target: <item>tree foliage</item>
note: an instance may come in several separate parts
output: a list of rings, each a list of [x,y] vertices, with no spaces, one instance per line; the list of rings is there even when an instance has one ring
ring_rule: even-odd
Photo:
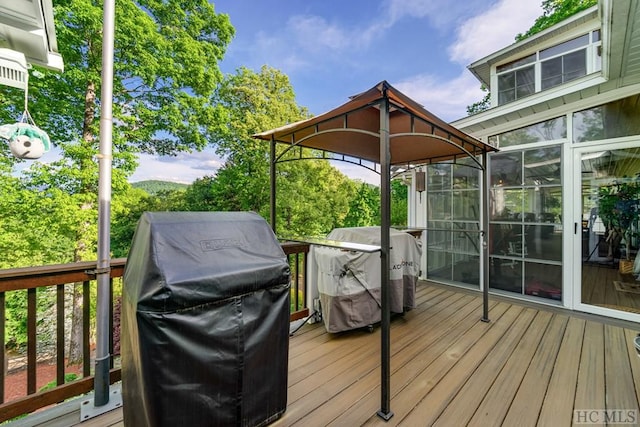
[[[391,180],[391,222],[392,226],[407,226],[408,222],[407,218],[408,214],[408,187],[401,180]]]
[[[123,215],[123,219],[114,221],[119,242],[123,241],[131,221],[130,211],[147,206],[145,198],[132,192],[126,180],[137,167],[136,152],[174,154],[181,151],[199,150],[207,146],[224,122],[224,108],[212,96],[223,77],[218,65],[234,32],[227,15],[215,14],[214,6],[206,0],[118,0],[115,11],[115,28],[112,139],[113,155],[112,188],[114,213]],[[10,194],[3,194],[3,201],[33,211],[26,214],[9,209],[1,220],[12,230],[16,230],[16,218],[30,221],[28,227],[22,227],[19,238],[10,234],[0,241],[7,251],[0,262],[10,262],[12,267],[28,265],[96,259],[96,253],[99,126],[101,117],[103,2],[95,0],[54,0],[54,14],[59,50],[64,59],[66,72],[60,73],[40,69],[41,78],[31,78],[29,84],[29,109],[36,123],[47,132],[61,154],[60,159],[50,164],[35,164]],[[6,123],[17,120],[23,112],[23,94],[19,91],[6,91],[0,97],[0,120]],[[73,321],[71,335],[70,360],[79,360],[80,323]],[[81,306],[80,286],[74,286],[72,300],[74,319],[79,319]],[[116,245],[116,252],[123,252],[123,245]],[[0,153],[8,151],[3,145]]]
[[[470,115],[476,114],[488,110],[491,106],[491,94],[488,88],[483,84],[480,88],[483,93],[485,94],[483,98],[479,101],[471,104],[466,107],[467,114]]]
[[[184,194],[185,210],[255,211],[268,219],[270,205],[269,144],[251,137],[257,133],[309,117],[307,110],[298,106],[295,100],[295,95],[287,76],[272,68],[264,66],[258,73],[242,67],[233,75],[228,76],[220,86],[217,96],[228,115],[225,128],[218,134],[216,146],[217,153],[226,159],[224,166],[218,170],[215,177],[205,177],[196,181]],[[316,234],[325,233],[343,222],[352,188],[352,182],[326,161],[316,160],[279,163],[277,167],[277,221],[279,231],[284,234]]]
[[[520,41],[538,33],[575,14],[591,7],[597,5],[598,0],[544,0],[542,3],[543,15],[537,18],[532,27],[524,33],[518,34],[515,41]]]
[[[277,180],[278,191],[277,204],[277,218],[278,230],[285,234],[316,236],[324,235],[334,228],[342,226],[354,188],[353,182],[326,161],[322,160],[308,160],[291,162],[280,165],[280,173]]]
[[[344,227],[355,227],[376,225],[380,225],[380,191],[379,187],[362,182],[357,188],[349,204],[349,209],[344,221]]]
[[[73,225],[76,219],[74,211],[67,209],[66,203],[72,203],[72,196],[57,188],[52,188],[45,191],[31,188],[22,180],[11,175],[7,167],[4,172],[0,172],[0,230],[0,268],[11,268],[23,266],[68,262],[72,256],[75,243]]]
[[[126,179],[136,169],[136,152],[174,154],[180,151],[204,149],[225,122],[224,106],[215,102],[213,95],[223,77],[218,65],[234,32],[227,15],[215,13],[214,6],[205,0],[124,0],[116,2],[113,98],[113,145],[114,155],[112,177],[114,203],[130,189]],[[25,185],[47,195],[57,203],[64,203],[69,227],[76,242],[75,252],[66,261],[95,258],[98,168],[96,157],[98,149],[100,111],[102,30],[102,3],[94,0],[58,0],[53,2],[59,48],[65,62],[65,73],[42,70],[43,78],[30,78],[29,107],[36,123],[47,131],[61,153],[61,158],[50,164],[35,164],[25,176]],[[10,93],[1,99],[5,104],[0,111],[0,119],[7,121],[16,119],[22,112],[21,93]]]
[[[172,182],[157,180],[145,180],[131,183],[132,187],[144,190],[147,193],[153,195],[166,191],[179,190],[186,190],[189,185],[190,184]]]
[[[116,4],[115,26],[113,139],[115,147],[141,150],[150,153],[170,154],[189,149],[204,148],[208,142],[208,128],[219,123],[220,107],[209,102],[211,95],[222,78],[218,65],[234,32],[227,15],[215,13],[214,6],[205,0],[178,0],[169,2],[158,0],[119,0]],[[96,139],[100,114],[102,29],[102,3],[94,0],[56,0],[54,4],[57,39],[67,69],[61,74],[45,71],[43,79],[30,79],[31,106],[34,118],[52,137],[53,141],[76,141],[81,138],[87,141]]]

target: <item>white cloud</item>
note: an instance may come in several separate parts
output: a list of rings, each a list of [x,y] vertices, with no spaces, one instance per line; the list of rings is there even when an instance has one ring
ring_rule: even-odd
[[[458,27],[456,40],[449,48],[449,53],[452,60],[466,65],[515,42],[515,36],[526,31],[543,12],[539,1],[506,0],[500,0],[495,6],[468,20]]]
[[[210,175],[215,175],[218,169],[223,165],[223,161],[209,150],[202,151],[204,152],[186,153],[182,153],[177,156],[155,156],[144,154],[139,155],[139,167],[128,181],[134,182],[146,180],[160,180],[184,183],[190,183],[199,178]]]
[[[421,18],[434,14],[438,8],[438,2],[433,0],[391,0],[388,4],[388,11],[391,22],[395,22],[406,16],[411,16]]]
[[[468,0],[462,1],[440,0],[391,0],[386,4],[388,17],[392,25],[406,17],[422,19],[427,19],[431,25],[440,30],[448,31],[459,22],[478,13],[479,11],[487,9],[488,4],[494,0]],[[524,0],[531,2],[532,0]]]
[[[411,98],[422,105],[426,109],[445,121],[449,122],[466,116],[466,106],[483,99],[484,94],[480,89],[480,83],[464,68],[459,76],[453,79],[444,79],[431,74],[424,74],[412,76],[392,85]]]
[[[350,42],[352,36],[347,29],[331,23],[322,17],[318,16],[302,16],[298,15],[290,18],[287,23],[287,31],[295,34],[293,40],[301,47],[313,52],[325,50],[343,50]]]
[[[378,22],[365,26],[344,26],[334,22],[329,22],[325,17],[310,15],[296,15],[289,18],[283,29],[277,33],[258,32],[253,49],[254,56],[280,61],[276,66],[286,65],[287,72],[316,65],[319,60],[325,61],[329,60],[343,62],[348,58],[347,54],[355,49],[363,50],[369,47],[374,39],[380,36],[389,25],[383,22]]]

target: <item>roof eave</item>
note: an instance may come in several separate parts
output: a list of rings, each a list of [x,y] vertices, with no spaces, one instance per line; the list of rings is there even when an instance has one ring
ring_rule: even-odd
[[[11,49],[24,54],[28,63],[57,71],[63,71],[64,65],[63,60],[58,51],[54,20],[52,0],[25,0],[18,2],[14,0],[0,0],[0,47]]]

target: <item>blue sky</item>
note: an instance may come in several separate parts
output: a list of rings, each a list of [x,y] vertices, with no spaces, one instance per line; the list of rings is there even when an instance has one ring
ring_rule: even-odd
[[[515,35],[527,30],[542,13],[540,0],[254,0],[220,0],[214,2],[216,11],[228,14],[237,32],[220,67],[224,73],[233,73],[241,65],[258,71],[264,63],[288,74],[299,104],[306,107],[314,114],[321,114],[347,101],[349,97],[370,88],[384,79],[446,121],[451,121],[466,116],[466,106],[481,99],[480,84],[466,68],[471,63],[514,42]],[[143,155],[140,166],[131,180],[159,179],[190,183],[198,177],[214,174],[221,162],[211,150],[200,153],[183,154],[177,157],[163,158]],[[377,183],[377,176],[367,174],[363,168],[353,168],[336,163],[350,177]]]

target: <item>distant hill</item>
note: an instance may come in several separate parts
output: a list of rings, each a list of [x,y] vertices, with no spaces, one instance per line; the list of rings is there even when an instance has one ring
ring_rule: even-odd
[[[143,190],[150,194],[154,195],[162,191],[168,191],[173,190],[184,191],[190,184],[186,184],[166,181],[154,180],[146,180],[144,181],[134,182],[130,184],[135,188],[138,188]]]

